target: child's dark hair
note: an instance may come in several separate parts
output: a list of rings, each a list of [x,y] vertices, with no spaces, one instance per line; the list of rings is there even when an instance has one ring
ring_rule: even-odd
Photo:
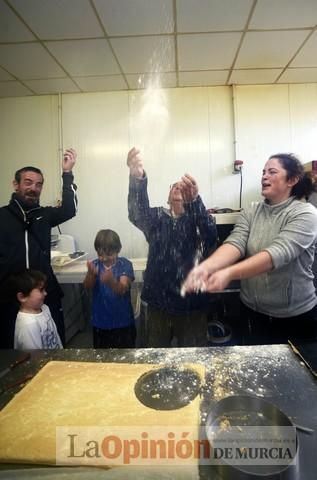
[[[17,293],[21,292],[22,294],[26,296],[30,294],[32,290],[41,286],[45,285],[47,279],[46,275],[39,271],[29,269],[22,272],[11,275],[9,281],[12,293],[16,297]]]
[[[315,190],[314,182],[310,174],[304,171],[304,167],[298,158],[294,154],[290,153],[276,153],[278,154],[270,155],[269,160],[274,158],[278,159],[282,167],[286,170],[287,174],[287,179],[291,179],[295,177],[299,178],[298,182],[294,185],[289,196],[293,196],[298,199],[305,198],[307,199],[311,193]]]
[[[41,175],[44,182],[44,177],[42,171],[36,167],[30,166],[25,166],[27,167],[23,167],[15,172],[15,181],[18,183],[20,183],[21,179],[21,174],[26,172],[29,171],[36,173]]]
[[[119,235],[115,231],[108,229],[100,230],[97,234],[94,243],[94,248],[99,255],[100,253],[107,254],[119,253],[122,247]]]

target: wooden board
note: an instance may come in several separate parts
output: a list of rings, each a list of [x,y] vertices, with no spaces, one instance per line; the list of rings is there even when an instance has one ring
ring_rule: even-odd
[[[55,361],[47,363],[22,391],[18,393],[0,413],[0,462],[55,464],[55,433],[58,426],[166,426],[171,425],[175,426],[194,425],[198,428],[200,417],[199,413],[200,397],[198,396],[188,405],[180,409],[168,411],[159,411],[148,408],[139,402],[134,393],[135,383],[142,374],[154,368],[159,368],[163,365],[107,363],[70,362]],[[195,369],[203,378],[204,368],[200,365],[183,365]]]

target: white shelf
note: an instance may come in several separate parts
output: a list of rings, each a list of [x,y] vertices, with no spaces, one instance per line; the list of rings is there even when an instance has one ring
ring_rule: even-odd
[[[216,219],[216,223],[217,225],[226,224],[235,224],[240,214],[240,212],[232,212],[230,213],[224,213],[212,214],[212,216]]]

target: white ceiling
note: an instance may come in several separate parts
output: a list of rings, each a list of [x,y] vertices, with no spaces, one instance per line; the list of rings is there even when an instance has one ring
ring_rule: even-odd
[[[215,85],[317,82],[317,0],[0,0],[0,97],[58,93],[124,90],[144,88],[151,82],[157,82],[164,87],[178,87]]]

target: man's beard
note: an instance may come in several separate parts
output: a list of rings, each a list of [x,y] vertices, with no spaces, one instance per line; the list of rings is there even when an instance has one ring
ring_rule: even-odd
[[[18,193],[16,193],[18,199],[20,203],[27,207],[34,207],[39,205],[39,196],[37,195],[29,195],[31,194],[26,195],[22,195]]]

